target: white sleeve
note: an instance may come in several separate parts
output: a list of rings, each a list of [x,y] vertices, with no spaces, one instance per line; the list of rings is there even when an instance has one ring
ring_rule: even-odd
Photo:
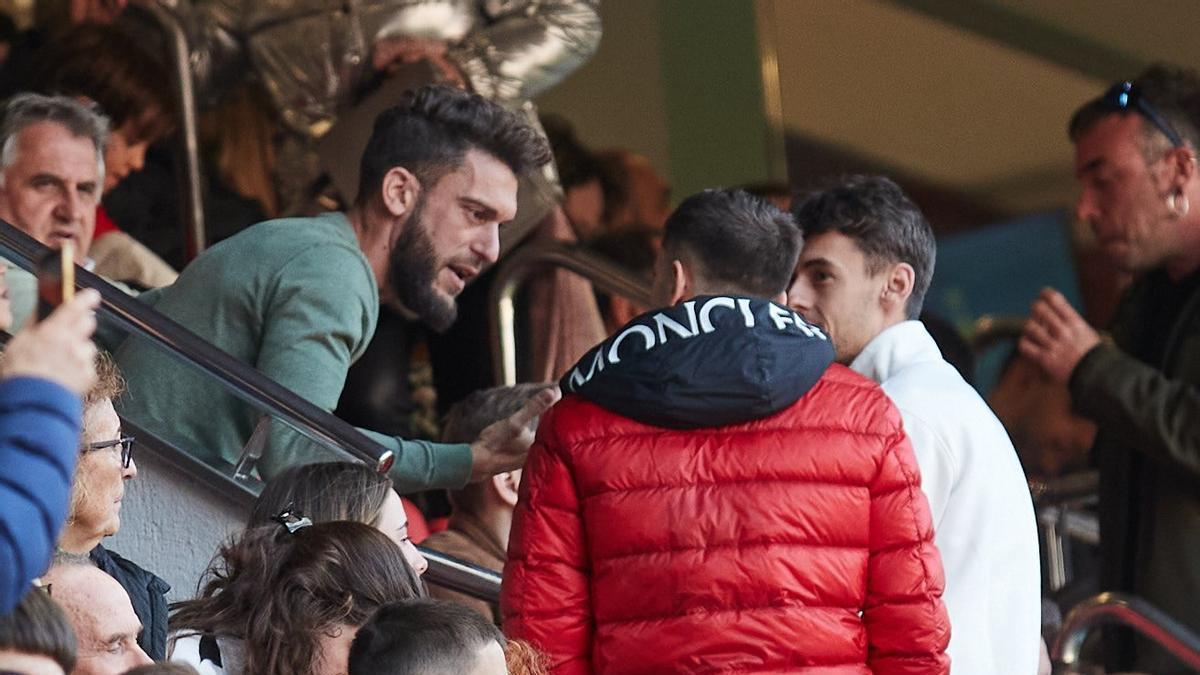
[[[168,662],[189,664],[201,675],[225,675],[224,670],[211,662],[202,658],[199,653],[200,636],[196,634],[174,634],[168,638]]]
[[[958,476],[958,463],[953,453],[941,436],[936,433],[932,426],[908,411],[901,409],[904,427],[910,439],[921,474],[921,487],[929,503],[935,530],[940,526],[945,510]]]

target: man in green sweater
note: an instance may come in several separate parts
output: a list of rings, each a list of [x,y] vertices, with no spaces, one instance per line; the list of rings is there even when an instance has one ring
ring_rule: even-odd
[[[339,399],[349,365],[362,354],[374,333],[381,299],[400,304],[435,330],[445,330],[456,319],[456,298],[468,280],[497,259],[499,249],[498,226],[515,216],[518,176],[544,165],[551,157],[545,140],[519,117],[482,97],[446,87],[426,87],[379,116],[362,159],[358,198],[349,212],[263,222],[211,248],[188,266],[174,285],[142,296],[164,314],[322,408],[331,411]],[[130,389],[121,411],[137,424],[212,463],[235,463],[263,414],[143,340],[129,339],[117,354]],[[541,414],[558,396],[553,390],[535,399],[515,416],[486,429],[474,443],[449,445],[407,440],[363,430],[370,437],[397,452],[398,459],[391,472],[399,491],[455,487],[521,466],[533,436],[523,423]],[[267,479],[288,465],[322,459],[323,450],[281,422],[272,423],[258,470]]]

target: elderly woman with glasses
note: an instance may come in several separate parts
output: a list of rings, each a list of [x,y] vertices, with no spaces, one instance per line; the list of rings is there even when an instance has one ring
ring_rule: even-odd
[[[125,491],[125,482],[137,477],[137,468],[132,457],[133,438],[122,434],[121,422],[113,406],[113,400],[123,392],[124,383],[112,359],[102,354],[97,362],[97,381],[84,397],[83,419],[79,458],[72,485],[68,517],[58,542],[59,556],[88,558],[99,568],[117,580],[129,595],[134,609],[144,628],[138,640],[140,646],[154,661],[165,658],[167,630],[167,604],[165,595],[171,588],[164,580],[101,546],[101,540],[116,533],[120,526],[120,510]]]

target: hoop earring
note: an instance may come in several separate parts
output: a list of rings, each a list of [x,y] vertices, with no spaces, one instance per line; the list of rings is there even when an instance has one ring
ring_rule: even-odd
[[[1167,199],[1167,204],[1170,211],[1178,218],[1182,218],[1186,216],[1190,209],[1190,204],[1186,195],[1181,192],[1177,193],[1173,192],[1168,194]]]

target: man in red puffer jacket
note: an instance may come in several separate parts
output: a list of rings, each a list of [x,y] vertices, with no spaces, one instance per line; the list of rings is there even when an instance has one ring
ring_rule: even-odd
[[[781,304],[800,248],[800,236],[789,215],[741,191],[705,191],[684,201],[668,221],[654,284],[654,296],[669,307],[640,316],[588,353],[560,384],[566,397],[543,417],[525,469],[510,545],[501,602],[505,631],[548,652],[554,673],[948,673],[949,620],[940,599],[944,581],[915,459],[896,410],[876,384],[836,364],[827,335]]]

